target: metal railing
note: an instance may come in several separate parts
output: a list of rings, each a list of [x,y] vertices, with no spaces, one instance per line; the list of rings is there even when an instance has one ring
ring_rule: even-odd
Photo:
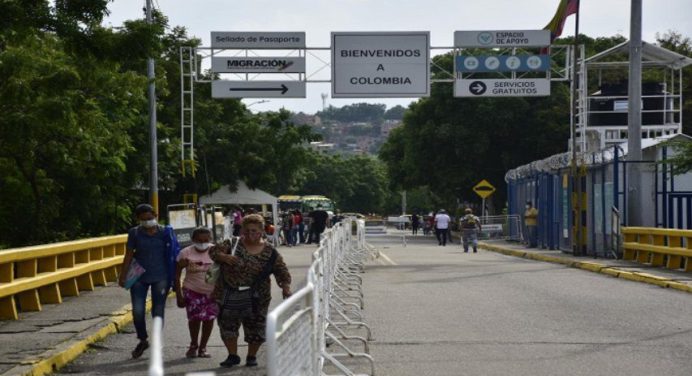
[[[664,266],[667,268],[677,270],[681,269],[687,272],[692,271],[692,230],[685,230],[656,228],[634,227],[623,227],[622,232],[624,236],[624,241],[622,245],[624,260],[632,260],[642,263],[650,264],[653,266]]]
[[[43,304],[61,304],[64,296],[79,296],[80,291],[93,291],[95,286],[102,286],[109,282],[116,281],[126,248],[127,235],[118,235],[5,250],[0,253],[0,319],[18,320],[19,312],[40,311]]]
[[[486,216],[480,217],[481,225],[481,230],[479,236],[480,239],[499,239],[515,241],[522,241],[524,238],[522,228],[521,219],[519,215],[498,215],[494,216]]]
[[[270,312],[267,321],[267,369],[270,376],[283,375],[322,375],[328,366],[344,375],[355,375],[340,359],[365,359],[369,365],[370,375],[375,375],[373,358],[369,354],[368,342],[372,339],[370,329],[363,320],[364,301],[361,274],[364,270],[364,263],[370,256],[370,251],[365,247],[364,221],[357,221],[355,235],[352,226],[352,220],[346,220],[326,232],[317,251],[313,255],[313,260],[308,273],[306,285]],[[348,346],[355,341],[363,346],[363,352],[354,351]],[[364,336],[354,335],[354,331],[364,331]],[[334,348],[341,352],[330,351]]]

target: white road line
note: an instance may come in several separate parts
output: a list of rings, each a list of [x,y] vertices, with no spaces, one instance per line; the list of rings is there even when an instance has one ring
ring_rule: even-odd
[[[389,264],[394,266],[399,265],[395,262],[385,254],[381,251],[379,253],[381,257],[382,258],[388,262]]]

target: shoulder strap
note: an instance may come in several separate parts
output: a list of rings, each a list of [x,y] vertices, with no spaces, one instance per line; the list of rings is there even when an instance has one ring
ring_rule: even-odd
[[[258,276],[253,283],[252,288],[255,289],[258,284],[263,280],[267,278],[272,273],[274,264],[278,257],[278,253],[276,249],[272,248],[272,252],[270,257],[264,267],[262,271]]]

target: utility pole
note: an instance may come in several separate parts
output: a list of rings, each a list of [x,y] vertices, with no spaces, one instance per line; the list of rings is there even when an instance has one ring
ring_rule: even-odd
[[[572,63],[571,72],[572,92],[571,111],[572,115],[571,144],[571,172],[573,184],[572,191],[575,192],[576,200],[572,203],[573,217],[573,226],[575,227],[572,252],[576,256],[582,256],[582,234],[583,230],[582,225],[582,180],[578,164],[577,141],[578,112],[577,102],[579,99],[578,90],[586,90],[578,85],[578,76],[577,72],[579,23],[579,13],[580,1],[577,1],[577,8],[575,20],[575,28],[574,41],[572,49]],[[582,129],[582,137],[585,137],[585,129]]]
[[[151,156],[150,161],[150,202],[156,213],[158,213],[158,169],[157,162],[158,158],[157,147],[157,132],[156,123],[157,125],[156,109],[155,76],[154,58],[150,56],[147,61],[148,94],[149,104],[149,117],[150,139]],[[146,0],[146,20],[148,24],[153,24],[152,13],[152,7],[151,0]]]
[[[629,185],[627,189],[627,226],[643,226],[643,220],[641,210],[641,167],[639,161],[642,161],[641,139],[641,72],[642,28],[642,0],[631,0],[631,9],[629,53],[628,108],[628,123],[627,180]]]

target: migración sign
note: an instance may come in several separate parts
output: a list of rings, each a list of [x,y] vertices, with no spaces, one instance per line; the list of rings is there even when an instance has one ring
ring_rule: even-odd
[[[214,56],[212,59],[212,72],[219,73],[305,73],[305,57],[222,57]]]

